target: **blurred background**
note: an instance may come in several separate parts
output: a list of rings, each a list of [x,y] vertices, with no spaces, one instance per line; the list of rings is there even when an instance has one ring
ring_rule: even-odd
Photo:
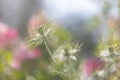
[[[96,70],[101,69],[101,66],[115,63],[114,67],[120,64],[118,59],[117,63],[111,57],[110,53],[114,53],[109,51],[109,59],[101,59],[99,55],[103,54],[104,56],[108,55],[107,52],[102,53],[103,50],[108,50],[109,48],[106,49],[106,45],[109,45],[111,50],[111,45],[118,45],[112,48],[114,51],[114,48],[119,55],[119,44],[120,32],[119,34],[120,29],[119,25],[120,19],[120,0],[0,0],[0,80],[64,80],[68,79],[69,80],[99,80],[99,77],[95,78],[91,77],[91,74],[95,73]],[[104,73],[101,79],[104,80],[112,80],[108,77],[114,76],[112,73],[116,73],[117,75],[114,80],[119,80],[119,71],[115,72],[114,71],[110,73],[110,76],[108,74]],[[55,33],[51,35],[49,27],[51,27],[53,26]],[[72,44],[72,42],[78,42],[77,46],[78,45],[83,45],[79,48]],[[30,40],[35,44],[34,47],[30,47],[31,43],[27,42]],[[70,66],[69,62],[69,58],[72,66],[73,71],[69,70]],[[79,78],[74,77],[70,78],[71,75],[78,75]],[[110,59],[113,61],[107,63],[105,61]],[[108,69],[110,69],[106,66],[101,70]],[[77,55],[73,57],[73,53],[77,53]],[[120,68],[120,67],[115,67],[116,71]],[[68,55],[66,51],[66,50],[68,50]],[[113,70],[115,68],[109,68]],[[65,69],[68,72],[64,72]],[[107,76],[107,79],[103,77]],[[55,59],[56,62],[54,62],[54,57]],[[53,24],[48,24],[50,22]],[[45,42],[47,42],[47,47]],[[91,67],[92,68],[88,68],[88,66]],[[83,69],[85,71],[80,71]],[[71,42],[68,40],[71,39]],[[73,59],[73,61],[70,60]],[[85,67],[85,69],[82,68]],[[57,25],[57,30],[56,28]],[[102,49],[101,47],[102,44]],[[51,55],[52,52],[52,57]]]

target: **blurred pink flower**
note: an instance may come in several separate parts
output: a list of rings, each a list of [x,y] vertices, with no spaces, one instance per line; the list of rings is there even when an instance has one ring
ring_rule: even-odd
[[[36,13],[38,14],[34,14],[29,20],[28,23],[27,27],[28,25],[28,32],[30,36],[33,32],[35,30],[42,24],[46,22],[46,19],[44,15],[40,13]]]
[[[95,71],[100,70],[104,67],[104,62],[98,58],[92,57],[93,58],[89,58],[85,60],[82,66],[82,72],[83,76],[88,76],[92,75]]]
[[[7,40],[6,37],[6,33],[8,29],[8,25],[5,24],[0,22],[0,47],[2,47],[6,46],[7,42],[5,41]]]
[[[39,16],[37,15],[33,16],[32,16],[29,21],[28,24],[28,26],[33,27],[38,27],[39,26],[41,22],[39,21],[41,21]]]
[[[18,37],[18,31],[15,29],[11,29],[13,28],[9,29],[8,30],[6,34],[6,37],[11,40],[16,40]]]
[[[4,34],[6,33],[8,29],[8,25],[4,23],[0,22],[0,35],[1,33]]]
[[[17,29],[9,28],[9,26],[7,24],[0,22],[0,48],[8,48],[6,47],[10,46],[10,44],[14,43],[14,40],[15,42],[18,38],[18,33]]]
[[[31,49],[28,54],[28,59],[35,59],[40,57],[41,55],[41,53],[40,49],[36,48],[32,49]]]
[[[26,45],[28,44],[22,43],[18,46],[18,47],[14,49],[13,60],[11,63],[11,67],[13,67],[15,69],[19,67],[20,69],[20,67],[24,61],[29,60],[31,60],[36,59],[40,57],[42,52],[41,53],[40,49],[36,48],[30,48]]]
[[[18,33],[17,29],[13,28],[10,28],[7,24],[3,23],[0,23],[0,34],[6,37],[6,39],[11,39],[9,40],[13,39],[17,39],[18,37]]]
[[[19,60],[21,62],[22,62],[26,59],[27,59],[28,54],[27,56],[28,52],[27,45],[25,44],[21,44],[17,46],[13,51],[14,55],[13,53],[13,58]]]

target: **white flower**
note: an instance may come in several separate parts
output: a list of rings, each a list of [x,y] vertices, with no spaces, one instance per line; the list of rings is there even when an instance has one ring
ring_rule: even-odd
[[[100,52],[100,56],[102,57],[106,57],[110,56],[110,54],[108,50],[104,50]]]
[[[41,35],[38,33],[37,32],[35,36],[38,37]]]
[[[70,54],[74,54],[78,52],[78,50],[76,49],[72,49],[68,50],[69,55]]]
[[[98,71],[97,74],[99,77],[103,77],[105,72],[103,71],[105,70],[100,70],[102,71]]]
[[[63,49],[60,49],[56,50],[53,56],[53,58],[57,59],[59,61],[63,62],[68,58],[66,57],[65,56],[65,50]]]
[[[77,61],[77,58],[76,57],[71,55],[70,58],[76,61]]]

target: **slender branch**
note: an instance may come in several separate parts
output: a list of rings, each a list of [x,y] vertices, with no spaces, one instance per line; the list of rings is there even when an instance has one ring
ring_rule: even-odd
[[[46,48],[50,56],[51,57],[52,57],[52,53],[47,44],[46,40],[43,41]]]
[[[75,73],[78,77],[79,80],[80,80],[79,74],[78,73],[71,64],[69,60],[68,63],[69,64],[71,69],[72,69],[73,73]]]

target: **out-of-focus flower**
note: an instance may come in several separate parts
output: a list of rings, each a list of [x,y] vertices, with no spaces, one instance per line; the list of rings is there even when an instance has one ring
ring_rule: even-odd
[[[35,59],[40,57],[41,56],[41,52],[40,49],[36,48],[29,50],[28,57],[28,59]]]
[[[12,43],[15,43],[14,40],[15,42],[18,38],[18,33],[17,29],[9,28],[9,26],[7,24],[0,22],[0,48],[5,48],[9,47]]]
[[[12,28],[8,28],[10,27],[6,24],[1,22],[0,25],[0,48],[3,49],[7,50],[10,49],[10,50],[13,54],[13,58],[10,64],[11,67],[15,69],[20,69],[22,65],[22,63],[26,60],[30,60],[38,58],[41,56],[41,51],[37,48],[29,48],[27,44],[19,42],[20,43],[16,43],[16,41],[20,40],[18,39],[19,37],[17,29]]]
[[[27,59],[28,54],[27,56],[28,53],[28,49],[26,44],[22,43],[18,46],[18,47],[14,49],[13,54],[14,52],[13,57],[13,59],[16,59],[20,61],[21,62],[22,62],[26,59]]]
[[[65,60],[71,59],[77,61],[76,55],[78,55],[76,54],[80,52],[80,47],[82,47],[77,44],[72,45],[74,44],[70,45],[72,44],[65,44],[59,47],[54,51],[53,58],[54,58],[59,61],[62,62],[67,61]]]
[[[44,16],[42,14],[38,13],[38,14],[32,16],[28,22],[28,31],[30,34],[33,30],[38,29],[36,28],[40,26],[38,25],[45,23],[45,21],[46,21]]]
[[[12,40],[16,40],[18,37],[18,31],[15,29],[9,29],[6,34],[7,38]]]
[[[34,28],[39,26],[40,24],[40,20],[39,16],[35,15],[36,16],[32,16],[29,21],[28,24],[28,26],[33,27],[34,27]]]
[[[6,33],[8,29],[8,25],[4,24],[5,23],[0,23],[0,47],[5,47],[7,45],[7,41],[5,40],[7,40],[5,34],[6,36]]]
[[[21,44],[16,48],[14,50],[13,59],[10,65],[12,66],[10,67],[13,67],[15,69],[20,69],[21,66],[23,62],[27,60],[31,60],[39,58],[41,56],[41,52],[40,49],[36,48],[30,48],[27,46],[28,45],[23,43]]]
[[[18,33],[17,29],[11,28],[10,29],[8,25],[4,23],[0,23],[0,34],[4,36],[5,37],[7,38],[5,39],[11,39],[9,40],[13,39],[13,40],[18,38]]]
[[[15,48],[13,51],[13,59],[10,64],[10,65],[13,69],[18,70],[21,68],[22,64],[25,60],[27,58],[27,54],[28,50],[27,52],[27,46],[24,44],[20,44],[19,47]]]
[[[108,50],[102,50],[100,54],[101,57],[106,57],[110,56],[110,54]]]
[[[61,62],[62,62],[66,61],[68,56],[65,56],[65,54],[66,54],[64,49],[60,48],[61,49],[57,49],[54,53],[53,58]]]
[[[97,58],[90,58],[86,60],[85,59],[85,63],[84,67],[88,74],[90,74],[94,72],[96,70],[102,69],[102,68],[104,64],[105,63],[101,60]]]
[[[89,76],[89,79],[96,71],[101,70],[104,66],[104,62],[101,60],[97,58],[91,57],[93,58],[89,58],[85,60],[82,66],[81,75],[82,80],[86,80]]]
[[[4,34],[6,33],[8,29],[8,25],[7,25],[4,23],[0,22],[0,35],[1,33]]]

